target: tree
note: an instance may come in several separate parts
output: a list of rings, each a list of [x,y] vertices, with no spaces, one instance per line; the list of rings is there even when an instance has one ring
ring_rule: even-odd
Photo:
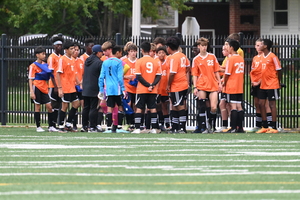
[[[29,33],[46,33],[50,35],[59,32],[69,35],[110,35],[114,33],[114,31],[120,31],[124,26],[124,20],[131,16],[132,5],[132,0],[84,0],[86,1],[78,0],[4,0],[0,5],[0,15],[1,19],[0,26],[2,31],[8,34],[12,34],[23,35]],[[171,0],[167,1],[163,0],[142,0],[142,13],[144,17],[152,17],[153,19],[157,19],[164,15],[158,12],[158,8],[163,8],[168,4],[180,12],[191,8],[184,4],[188,0]]]

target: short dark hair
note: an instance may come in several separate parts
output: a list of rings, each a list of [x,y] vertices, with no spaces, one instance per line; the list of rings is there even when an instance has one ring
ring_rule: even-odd
[[[158,51],[164,51],[167,55],[167,51],[165,47],[163,46],[161,46],[156,49],[156,53],[160,52]]]
[[[180,38],[179,38],[175,36],[172,36],[168,38],[166,42],[166,45],[174,51],[174,50],[178,50],[179,47],[181,43]]]
[[[264,39],[262,40],[265,46],[266,44],[267,46],[267,48],[270,52],[271,47],[273,46],[273,42],[269,39]]]
[[[131,50],[137,51],[137,46],[134,44],[129,44],[131,45],[127,46],[126,50],[127,52]]]
[[[117,45],[115,45],[112,49],[112,54],[115,55],[118,51],[121,52],[122,52],[122,47]]]
[[[144,41],[141,45],[142,46],[140,46],[143,51],[147,53],[149,53],[151,49],[151,45],[148,41]]]
[[[78,43],[74,43],[74,47],[78,47],[80,51],[81,48],[79,44]]]
[[[88,38],[84,41],[85,45],[86,46],[87,46],[92,43],[94,43],[94,39],[92,38]]]
[[[166,40],[164,38],[160,37],[156,37],[153,41],[153,43],[157,45],[157,44],[161,43],[159,44],[166,45]]]
[[[230,38],[229,42],[228,42],[230,47],[233,47],[234,51],[237,51],[240,47],[240,43],[238,41],[231,39]]]
[[[64,43],[63,47],[64,49],[68,49],[73,46],[74,46],[74,42],[73,42],[69,40],[68,40]]]
[[[228,39],[232,39],[238,41],[240,40],[240,37],[238,33],[234,33],[230,34],[227,38]]]
[[[43,52],[46,52],[46,49],[44,47],[40,46],[39,46],[35,48],[34,53],[35,55]]]

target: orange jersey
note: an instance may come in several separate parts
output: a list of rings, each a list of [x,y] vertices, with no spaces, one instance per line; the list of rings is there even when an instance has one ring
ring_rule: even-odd
[[[218,62],[217,59],[214,54],[208,53],[207,54],[207,55],[203,57],[199,54],[193,59],[192,68],[192,75],[198,77],[196,86],[199,90],[212,92],[213,91],[218,91],[218,81],[215,74],[216,73],[220,70],[220,67]]]
[[[252,64],[251,68],[250,75],[251,82],[257,82],[261,80],[262,70],[262,63],[261,65],[262,58],[261,60],[262,56],[260,55],[255,55],[257,56],[253,57]]]
[[[86,53],[85,53],[81,55],[80,58],[83,62],[84,64],[85,60],[90,56]]]
[[[262,56],[262,79],[260,88],[263,89],[276,89],[280,88],[277,73],[278,70],[281,70],[281,67],[280,62],[278,58],[274,53],[270,52],[267,56]]]
[[[137,59],[133,61],[132,61],[127,58],[123,59],[123,60],[130,68],[125,74],[125,76],[133,75],[133,78],[131,80],[134,80],[136,78],[135,73],[135,66]],[[124,78],[124,84],[127,92],[134,93],[136,93],[136,87],[134,86],[129,84],[130,80],[130,79]]]
[[[156,61],[151,57],[147,55],[146,55],[139,59],[138,59],[135,65],[135,73],[136,75],[140,75],[150,84],[154,82],[156,75],[161,75],[161,69],[157,61]],[[157,94],[158,90],[158,89],[157,85],[151,92],[149,90],[148,92],[148,87],[146,87],[139,82],[137,86],[136,93],[139,94],[148,93],[153,94]]]
[[[84,62],[79,58],[77,58],[74,60],[75,70],[78,77],[79,82],[83,81],[82,80],[83,75],[84,71]]]
[[[167,58],[168,57],[166,57],[164,62],[162,63],[158,58],[154,59],[156,60],[160,63],[159,64],[161,67],[162,74],[161,75],[161,79],[158,86],[158,94],[160,94],[162,96],[168,96],[167,90],[166,90],[168,82],[169,73],[170,69],[169,62]]]
[[[58,56],[57,54],[53,52],[48,58],[47,63],[49,67],[49,69],[53,71],[54,79],[54,81],[56,77],[55,76],[56,73],[58,68],[58,63],[60,57],[61,57],[60,53]],[[54,88],[54,85],[51,79],[49,81],[49,88]]]
[[[225,93],[230,94],[241,94],[243,93],[244,81],[244,60],[240,55],[236,54],[233,55],[227,59],[226,64],[225,75],[228,75],[229,77],[225,86]]]
[[[64,93],[72,93],[76,92],[75,85],[76,80],[75,78],[76,70],[74,64],[74,59],[72,58],[70,58],[65,55],[59,59],[58,69],[57,72],[60,73],[60,78],[62,89]]]
[[[188,85],[187,72],[186,74],[187,69],[190,65],[190,61],[189,60],[183,53],[179,52],[175,52],[175,53],[171,55],[168,57],[170,65],[170,75],[171,73],[175,74],[174,78],[170,86],[170,92],[177,92],[182,91],[188,89]]]
[[[48,94],[48,85],[46,80],[34,80],[33,83],[33,85],[37,87],[42,93]],[[36,65],[33,63],[29,66],[29,73],[28,78],[31,79],[35,79],[35,74],[38,73],[42,72],[41,68],[40,68]]]

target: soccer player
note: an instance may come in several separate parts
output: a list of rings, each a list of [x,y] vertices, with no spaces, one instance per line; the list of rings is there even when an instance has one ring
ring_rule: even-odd
[[[118,108],[118,125],[113,125],[110,132],[116,133],[118,127],[118,132],[128,132],[122,129],[122,125],[124,114],[122,103],[122,94],[126,98],[127,96],[124,85],[123,74],[123,66],[122,61],[118,58],[122,58],[122,48],[119,46],[114,46],[112,49],[113,58],[112,56],[103,62],[101,71],[99,79],[99,90],[100,88],[99,95],[100,99],[103,99],[104,94],[104,83],[106,88],[107,104],[107,112],[106,117],[107,127],[111,127],[113,122],[112,117],[112,113],[113,109],[117,104]],[[107,133],[109,130],[107,128]]]
[[[123,60],[126,64],[130,66],[130,69],[125,73],[124,78],[124,82],[127,93],[130,100],[129,104],[130,106],[133,110],[134,112],[136,109],[135,103],[136,95],[136,91],[137,81],[135,73],[135,65],[137,61],[138,60],[136,56],[137,54],[137,46],[131,42],[131,44],[130,45],[126,47],[127,51],[127,58],[123,59]],[[132,114],[126,114],[126,118],[127,124],[131,125],[130,126],[129,129],[132,130],[134,129],[134,113]]]
[[[244,133],[243,127],[244,113],[242,106],[243,97],[244,77],[244,60],[241,56],[237,54],[237,50],[238,50],[240,46],[238,41],[229,39],[228,42],[229,46],[228,51],[231,56],[227,58],[226,65],[224,81],[225,92],[227,96],[227,102],[229,102],[231,107],[231,129],[226,132],[234,133]]]
[[[199,121],[198,123],[200,127],[199,128],[202,133],[210,133],[214,130],[210,130],[206,125],[206,98],[209,98],[211,110],[210,111],[209,123],[211,127],[215,127],[217,107],[218,101],[218,92],[221,92],[222,88],[219,73],[219,64],[215,55],[207,52],[208,43],[209,43],[208,39],[202,37],[197,41],[200,52],[193,60],[192,70],[194,89],[194,95],[198,97],[199,101]]]
[[[186,133],[186,107],[185,103],[187,92],[189,85],[188,73],[190,64],[189,60],[183,53],[179,52],[180,39],[174,36],[168,38],[166,44],[167,48],[167,52],[170,54],[168,59],[170,63],[170,72],[168,80],[167,91],[171,93],[169,95],[171,100],[172,106],[171,110],[172,120],[172,128],[171,132]]]
[[[80,58],[83,62],[84,63],[87,58],[94,52],[92,52],[92,48],[94,45],[94,40],[92,38],[88,38],[84,41],[85,45],[86,52],[80,56]]]
[[[162,74],[161,75],[161,79],[159,83],[158,90],[158,94],[159,94],[157,102],[157,111],[159,119],[159,127],[162,131],[166,131],[170,126],[170,121],[168,108],[169,102],[169,97],[167,92],[166,89],[168,82],[169,73],[170,69],[169,62],[167,58],[167,52],[165,46],[161,46],[157,48],[156,53],[157,57],[156,60],[158,60],[161,67]]]
[[[251,130],[248,132],[255,132],[259,130],[262,126],[262,120],[260,108],[258,95],[260,88],[261,77],[262,71],[262,62],[261,64],[263,53],[261,50],[263,43],[262,39],[258,39],[255,43],[255,48],[258,54],[254,57],[253,57],[250,75],[251,83],[251,95],[252,95],[254,99],[254,103],[256,110],[256,122],[255,127]],[[271,111],[270,109],[268,100],[266,100],[265,108],[267,112],[267,117],[268,125],[271,123],[272,119]]]
[[[63,38],[58,36],[56,37],[54,37],[52,41],[53,43],[54,52],[49,56],[47,61],[49,70],[52,70],[54,76],[52,77],[51,78],[48,83],[49,85],[49,91],[48,93],[50,97],[51,103],[51,105],[54,111],[53,112],[53,119],[54,127],[56,127],[56,123],[58,122],[58,113],[61,106],[61,99],[58,95],[58,90],[56,80],[56,75],[55,77],[58,67],[58,62],[61,56],[60,52],[61,52],[63,42]]]
[[[262,118],[262,124],[263,128],[257,131],[257,133],[278,133],[276,122],[277,118],[277,113],[276,102],[279,98],[279,93],[281,77],[282,75],[280,62],[277,56],[269,50],[273,44],[272,40],[267,39],[263,39],[261,49],[262,53],[263,52],[261,60],[262,71],[261,78],[260,89],[258,94],[259,102],[260,109]],[[265,106],[267,98],[269,100],[269,104],[271,111],[272,117],[272,121],[270,124],[270,128],[268,128],[267,118]]]
[[[48,112],[48,125],[49,123],[48,131],[51,132],[55,132],[59,131],[54,127],[53,113],[51,104],[50,99],[48,93],[48,87],[47,82],[52,74],[53,77],[52,71],[48,68],[48,67],[47,63],[43,63],[46,57],[46,49],[40,46],[36,48],[34,52],[37,59],[36,61],[29,66],[29,76],[28,74],[29,82],[30,96],[33,101],[35,106],[34,117],[36,124],[36,131],[39,132],[44,132],[45,130],[41,127],[40,120],[40,116],[41,104],[45,104]]]
[[[102,126],[98,127],[97,125],[98,113],[97,107],[98,103],[98,97],[97,97],[99,92],[98,79],[99,78],[102,65],[102,61],[99,59],[103,56],[103,52],[101,48],[101,45],[94,45],[92,49],[93,53],[89,58],[87,58],[84,66],[84,70],[82,83],[82,87],[83,89],[82,94],[84,101],[84,107],[82,113],[82,132],[98,132],[102,131]],[[103,119],[103,115],[102,113],[102,117]],[[89,130],[88,128],[89,125]]]
[[[141,133],[140,126],[141,124],[142,112],[145,108],[145,104],[151,113],[151,121],[152,129],[149,133],[159,133],[157,125],[156,99],[157,94],[158,90],[157,85],[160,80],[161,76],[161,69],[157,61],[154,60],[149,54],[151,50],[151,46],[149,42],[143,42],[140,47],[143,57],[139,59],[136,63],[135,69],[135,73],[139,82],[138,83],[136,93],[137,93],[136,100],[136,107],[137,107],[135,115],[135,126],[136,130],[131,133]]]
[[[58,68],[56,76],[59,97],[63,98],[62,99],[62,106],[60,111],[59,122],[59,128],[61,132],[65,130],[69,131],[73,131],[72,124],[74,120],[77,110],[80,104],[76,91],[75,87],[76,83],[79,84],[78,79],[76,76],[76,72],[74,64],[74,60],[72,56],[74,52],[74,43],[70,41],[66,41],[64,44],[65,53],[59,60]],[[69,111],[65,126],[63,126],[65,119],[67,110],[70,103],[72,104],[72,108]]]
[[[82,79],[84,68],[84,61],[78,57],[80,52],[80,45],[76,43],[74,45],[74,52],[72,55],[72,56],[74,60],[75,73],[76,73],[78,79],[79,85],[76,85],[76,91],[78,98],[80,102],[80,106],[82,106],[83,108],[84,102],[82,95],[82,91],[81,87],[82,83]],[[73,130],[76,131],[77,131],[78,116],[78,112],[77,111],[73,122]]]

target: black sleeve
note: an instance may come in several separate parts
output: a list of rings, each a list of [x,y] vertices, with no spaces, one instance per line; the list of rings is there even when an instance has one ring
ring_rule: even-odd
[[[156,86],[159,81],[160,81],[161,77],[161,75],[156,75],[153,83],[151,84],[154,86]]]
[[[149,83],[139,74],[140,75],[136,75],[137,80],[143,85],[146,87],[150,87],[150,83]]]

